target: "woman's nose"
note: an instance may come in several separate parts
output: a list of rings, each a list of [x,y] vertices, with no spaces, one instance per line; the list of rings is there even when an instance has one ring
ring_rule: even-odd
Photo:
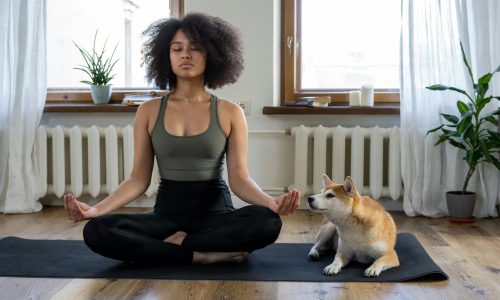
[[[182,53],[181,57],[184,59],[188,59],[191,58],[191,54],[190,54],[189,50],[183,50]]]

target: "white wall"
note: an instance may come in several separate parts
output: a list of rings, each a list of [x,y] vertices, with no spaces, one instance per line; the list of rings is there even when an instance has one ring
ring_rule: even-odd
[[[223,18],[240,29],[243,37],[245,52],[245,69],[238,82],[215,92],[221,98],[237,101],[246,100],[251,101],[251,115],[247,117],[250,132],[258,130],[285,129],[302,124],[313,126],[321,124],[325,126],[357,126],[368,127],[377,125],[383,127],[391,127],[399,124],[399,116],[383,116],[363,115],[359,116],[345,115],[319,115],[315,116],[301,115],[285,115],[279,116],[262,114],[263,107],[279,103],[279,82],[280,0],[185,0],[185,12],[203,12]],[[249,142],[249,169],[254,180],[265,189],[271,189],[270,194],[276,188],[282,188],[292,183],[293,177],[293,139],[288,136],[251,134]],[[98,114],[59,114],[44,114],[42,124],[52,126],[60,124],[66,126],[77,124],[88,126],[95,124],[103,126],[113,124],[121,126],[133,122],[133,114],[128,113]]]

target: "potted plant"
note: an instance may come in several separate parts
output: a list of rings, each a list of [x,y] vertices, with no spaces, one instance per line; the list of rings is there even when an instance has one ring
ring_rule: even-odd
[[[90,77],[90,81],[86,80],[79,81],[91,86],[91,92],[93,100],[95,104],[104,104],[109,102],[112,92],[112,86],[108,84],[116,74],[110,75],[113,69],[118,60],[119,59],[113,60],[113,57],[117,48],[118,42],[109,58],[105,56],[107,42],[107,38],[100,52],[97,51],[96,46],[96,42],[98,31],[97,29],[94,37],[93,46],[91,52],[87,51],[78,45],[77,43],[73,41],[74,45],[78,48],[85,61],[85,65],[73,68],[85,72]]]
[[[454,221],[463,222],[473,221],[472,215],[475,203],[476,194],[467,190],[468,184],[478,165],[483,162],[487,162],[493,164],[496,168],[500,170],[500,161],[496,156],[500,151],[500,134],[496,129],[499,123],[497,117],[500,113],[500,109],[488,114],[481,114],[484,107],[494,99],[500,100],[499,96],[490,96],[486,95],[489,88],[489,83],[495,73],[500,71],[500,65],[495,70],[480,77],[476,83],[472,74],[471,68],[468,62],[463,49],[462,43],[460,43],[463,60],[473,85],[474,91],[474,95],[469,95],[465,90],[439,84],[426,87],[430,90],[437,91],[450,90],[461,94],[465,97],[465,101],[457,100],[458,115],[447,114],[443,113],[440,115],[448,122],[426,132],[428,134],[439,130],[440,134],[436,145],[446,141],[457,148],[462,149],[465,154],[463,158],[469,167],[462,186],[462,191],[451,191],[447,192],[446,197],[450,220]],[[491,125],[495,125],[495,131],[489,129]]]

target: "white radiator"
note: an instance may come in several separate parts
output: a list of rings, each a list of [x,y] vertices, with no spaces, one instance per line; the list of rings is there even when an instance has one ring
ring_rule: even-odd
[[[133,127],[129,125],[125,127],[110,126],[105,128],[93,126],[86,128],[76,126],[69,128],[59,126],[52,128],[41,126],[37,129],[36,140],[36,153],[43,197],[52,193],[58,197],[70,192],[76,195],[89,194],[93,197],[103,194],[109,194],[116,188],[123,179],[129,176],[132,169],[134,151],[133,146]],[[155,193],[159,182],[158,168],[155,159],[155,163],[150,185],[145,194],[149,197]]]
[[[295,159],[294,182],[289,188],[298,188],[306,195],[318,193],[323,187],[322,180],[322,174],[327,174],[335,183],[343,183],[347,174],[352,177],[359,193],[371,195],[375,200],[384,197],[389,197],[395,200],[400,198],[402,191],[401,160],[400,153],[400,131],[398,127],[388,128],[382,128],[378,127],[366,128],[357,127],[349,128],[339,126],[332,128],[327,128],[322,126],[314,127],[306,127],[302,125],[291,129],[291,133],[295,138]],[[365,153],[365,143],[369,147]],[[366,157],[369,162],[364,162]],[[346,151],[346,147],[351,150]]]

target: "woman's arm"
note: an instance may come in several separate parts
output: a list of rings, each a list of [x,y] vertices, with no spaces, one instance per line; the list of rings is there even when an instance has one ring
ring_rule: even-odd
[[[134,153],[133,168],[131,174],[109,195],[93,207],[79,201],[72,195],[65,195],[64,200],[65,209],[67,210],[69,218],[75,221],[97,217],[111,212],[116,209],[124,206],[145,192],[150,183],[154,161],[154,157],[151,139],[148,129],[151,125],[150,116],[156,115],[153,110],[157,107],[152,101],[143,103],[137,110],[134,126]]]
[[[295,189],[277,197],[272,197],[263,192],[261,188],[253,181],[249,174],[247,165],[248,145],[248,131],[246,122],[243,111],[240,107],[233,103],[227,102],[223,111],[230,121],[230,130],[228,138],[227,157],[227,164],[229,185],[234,194],[244,201],[249,203],[268,207],[277,213],[285,215],[292,212],[299,206],[300,200],[300,192]]]

